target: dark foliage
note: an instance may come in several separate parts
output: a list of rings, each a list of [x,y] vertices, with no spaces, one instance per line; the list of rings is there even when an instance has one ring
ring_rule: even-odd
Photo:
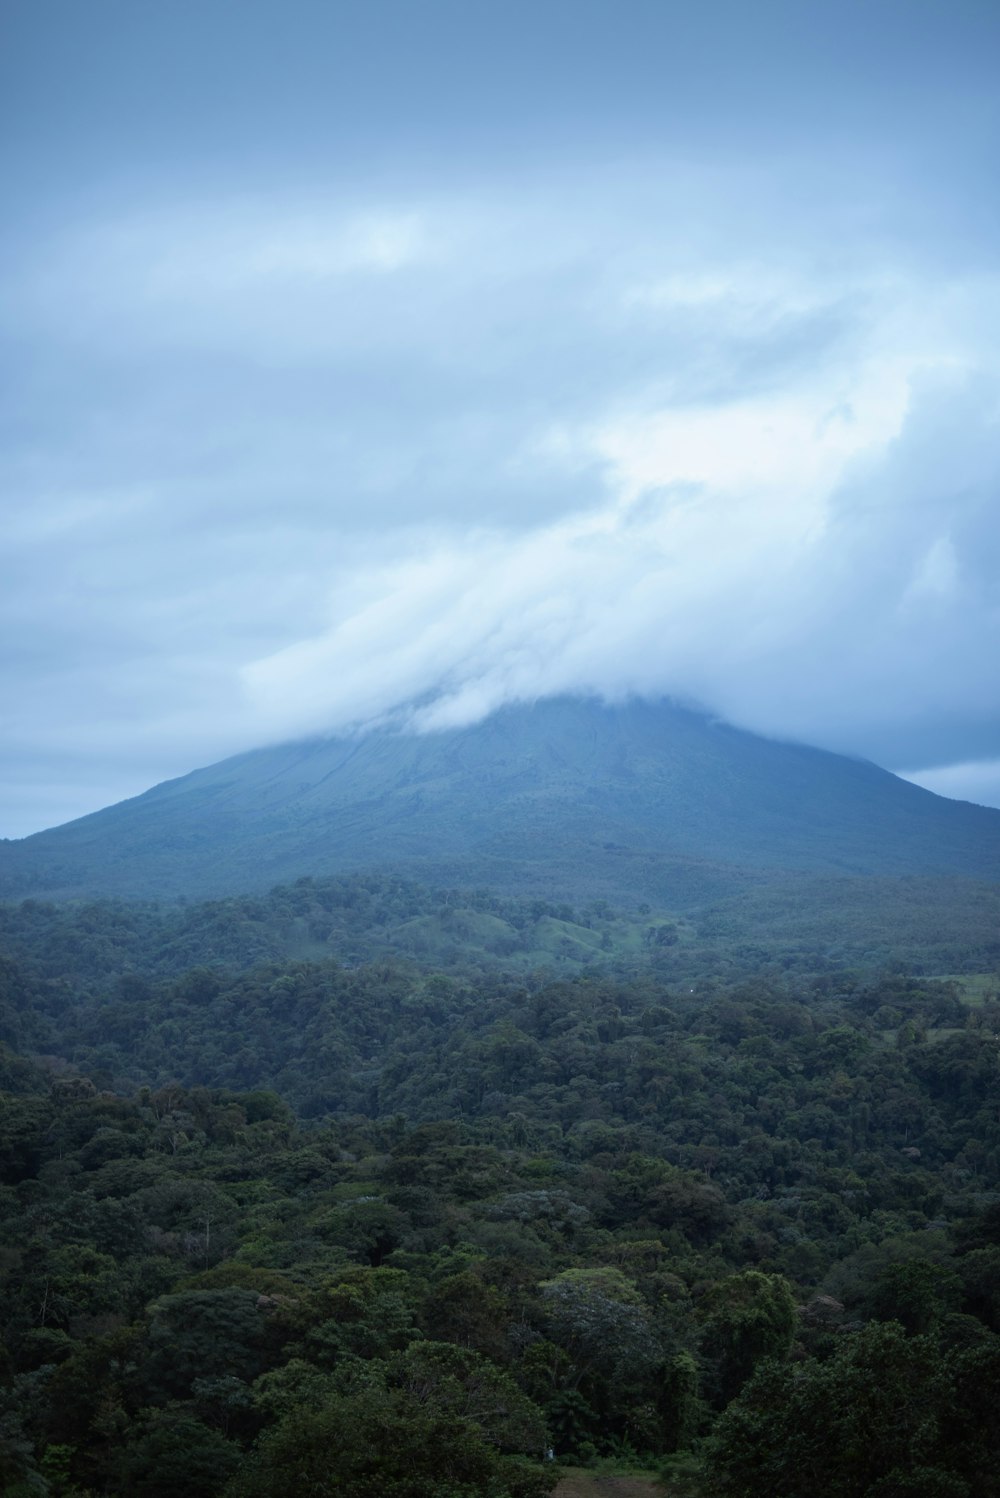
[[[827,960],[808,973],[801,951],[740,956],[723,946],[708,955],[685,927],[575,976],[513,974],[457,951],[448,973],[385,957],[366,964],[229,952],[240,901],[167,913],[148,907],[31,907],[4,915],[16,952],[2,967],[6,1044],[0,1117],[0,1268],[2,1272],[0,1466],[5,1493],[70,1498],[336,1493],[423,1498],[532,1498],[553,1486],[545,1449],[585,1462],[600,1453],[665,1461],[709,1438],[707,1469],[686,1456],[688,1481],[725,1494],[991,1495],[999,1466],[990,1431],[1000,1375],[1000,1017],[995,980],[850,972]],[[449,906],[404,884],[344,882],[275,892],[257,928],[269,931],[282,900],[297,923],[327,900],[333,922],[359,902],[358,939],[413,900]],[[481,895],[450,906],[510,924],[550,921],[626,942],[613,911],[531,908]]]

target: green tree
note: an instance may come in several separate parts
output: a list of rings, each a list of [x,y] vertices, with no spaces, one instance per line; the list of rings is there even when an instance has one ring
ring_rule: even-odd
[[[162,1297],[152,1306],[147,1337],[146,1381],[154,1397],[189,1396],[193,1382],[198,1378],[230,1376],[250,1383],[267,1366],[271,1335],[270,1312],[255,1292],[237,1288],[184,1291]]]
[[[726,1404],[737,1392],[763,1358],[784,1358],[791,1347],[796,1322],[795,1301],[787,1281],[781,1276],[750,1270],[723,1278],[707,1290],[699,1306],[699,1316],[702,1326],[701,1344],[704,1355],[714,1363],[719,1403]]]
[[[830,1498],[893,1498],[898,1494],[914,1498],[973,1498],[953,1446],[950,1451],[944,1428],[952,1409],[950,1370],[933,1338],[907,1335],[897,1323],[872,1324],[847,1340],[828,1361],[789,1365],[767,1360],[718,1420],[710,1445],[709,1467],[715,1491],[727,1498],[799,1498],[812,1492]],[[988,1487],[976,1489],[976,1498],[997,1494],[996,1477],[991,1475]]]
[[[946,1313],[956,1305],[960,1294],[961,1282],[954,1272],[928,1260],[912,1259],[887,1265],[867,1294],[866,1308],[872,1317],[881,1321],[898,1321],[910,1333],[917,1334],[931,1331]]]
[[[641,1295],[634,1284],[616,1268],[570,1268],[539,1286],[553,1340],[570,1354],[575,1371],[572,1383],[577,1384],[593,1370],[609,1376],[626,1371],[632,1373],[655,1366],[662,1359],[662,1348]]]
[[[551,1490],[550,1476],[536,1463],[547,1436],[540,1414],[508,1376],[474,1353],[445,1344],[417,1343],[378,1370],[370,1369],[370,1382],[349,1395],[331,1397],[315,1408],[296,1408],[261,1438],[253,1454],[227,1490],[227,1498],[337,1498],[540,1498]]]
[[[239,1465],[241,1454],[238,1446],[179,1406],[172,1405],[144,1413],[120,1454],[118,1464],[119,1492],[127,1498],[214,1498]]]

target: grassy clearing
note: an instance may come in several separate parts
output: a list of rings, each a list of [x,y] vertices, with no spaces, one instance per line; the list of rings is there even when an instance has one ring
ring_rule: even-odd
[[[942,975],[937,981],[954,983],[959,991],[959,998],[965,1003],[973,1007],[981,1006],[987,999],[996,997],[1000,991],[1000,979],[996,973],[982,973],[976,974]]]
[[[427,963],[449,965],[462,960],[490,964],[498,962],[511,971],[530,971],[545,967],[575,973],[593,964],[633,963],[666,946],[680,946],[692,939],[692,930],[683,918],[649,911],[640,918],[609,913],[594,917],[586,925],[551,914],[514,924],[488,913],[467,908],[449,907],[409,918],[382,931],[382,946]]]

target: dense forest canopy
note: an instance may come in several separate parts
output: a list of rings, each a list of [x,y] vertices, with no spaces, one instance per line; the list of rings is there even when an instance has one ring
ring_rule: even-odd
[[[842,944],[790,942],[763,928],[756,943],[664,910],[554,904],[374,877],[315,881],[212,905],[22,904],[0,910],[0,984],[3,1322],[0,1480],[6,1493],[74,1498],[238,1498],[294,1492],[408,1498],[528,1497],[552,1491],[560,1463],[659,1466],[673,1493],[969,1498],[1000,1492],[993,1410],[1000,1380],[1000,993],[994,968],[935,970],[910,960],[847,963]]]

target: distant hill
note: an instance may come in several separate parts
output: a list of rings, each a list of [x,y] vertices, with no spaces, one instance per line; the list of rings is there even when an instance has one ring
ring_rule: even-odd
[[[942,799],[865,762],[798,745],[770,741],[664,702],[607,706],[591,700],[559,699],[503,709],[475,726],[420,736],[385,730],[354,738],[317,739],[247,753],[155,787],[139,797],[21,841],[0,844],[0,897],[100,895],[152,898],[201,897],[264,889],[282,881],[373,867],[441,883],[485,885],[526,893],[644,898],[678,909],[750,889],[789,869],[827,876],[960,876],[968,880],[1000,881],[1000,811]]]

